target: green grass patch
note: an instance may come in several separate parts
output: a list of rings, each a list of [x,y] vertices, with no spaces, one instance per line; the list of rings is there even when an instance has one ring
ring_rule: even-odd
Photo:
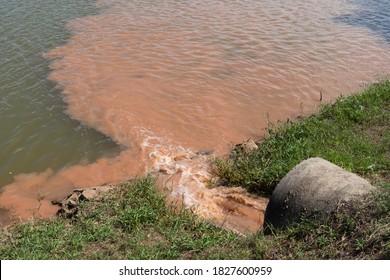
[[[347,204],[343,205],[335,212],[331,214],[324,220],[319,220],[314,216],[306,218],[299,223],[290,227],[286,231],[278,230],[274,232],[269,245],[270,250],[267,253],[267,257],[277,259],[382,259],[386,260],[390,259],[390,189],[383,189],[377,193],[357,201],[353,205]]]
[[[259,148],[255,150],[248,152],[243,149],[234,148],[228,158],[220,158],[215,161],[215,174],[228,186],[242,186],[257,194],[270,195],[277,184],[293,167],[302,161],[311,157],[321,157],[349,171],[374,179],[380,183],[389,180],[390,160],[390,81],[385,81],[371,86],[361,93],[349,97],[337,99],[333,104],[324,105],[318,113],[293,123],[271,125],[267,130],[268,134],[266,138],[258,142]]]
[[[1,259],[172,259],[203,258],[206,248],[223,247],[234,242],[239,236],[216,227],[206,222],[198,220],[190,210],[180,210],[166,204],[164,196],[156,191],[154,180],[150,177],[144,178],[125,183],[109,193],[100,201],[85,202],[81,205],[76,218],[70,219],[58,217],[45,221],[35,220],[15,226],[10,229],[2,229],[0,255]],[[221,258],[220,251],[211,249],[212,253],[207,254],[207,258]]]
[[[199,220],[189,210],[181,210],[165,205],[164,197],[157,192],[152,178],[148,177],[126,183],[111,191],[100,201],[91,201],[83,203],[80,207],[77,216],[70,219],[56,217],[49,220],[35,220],[0,230],[0,258],[4,260],[9,259],[187,259],[390,259],[390,190],[383,189],[378,193],[352,205],[346,205],[331,215],[324,221],[311,217],[285,230],[278,230],[268,235],[261,232],[244,237],[214,226],[209,223]]]

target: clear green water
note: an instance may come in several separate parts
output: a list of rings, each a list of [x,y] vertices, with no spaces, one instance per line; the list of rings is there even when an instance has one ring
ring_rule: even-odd
[[[61,90],[47,78],[50,71],[48,65],[50,61],[43,56],[46,52],[60,45],[64,44],[71,34],[66,27],[66,23],[73,18],[78,18],[98,12],[97,8],[93,6],[95,1],[53,0],[0,0],[0,186],[10,183],[16,174],[30,172],[40,172],[50,168],[57,170],[68,165],[92,162],[102,156],[111,156],[117,154],[120,149],[112,140],[70,118],[66,113],[66,105],[61,98]]]

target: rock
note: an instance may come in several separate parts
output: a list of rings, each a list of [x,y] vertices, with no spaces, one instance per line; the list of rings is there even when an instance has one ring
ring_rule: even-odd
[[[98,195],[99,194],[97,190],[95,189],[97,188],[92,188],[94,189],[86,189],[83,191],[79,197],[79,200],[85,200],[87,201],[95,199]]]
[[[82,189],[76,189],[70,194],[65,198],[61,200],[56,200],[52,201],[53,204],[61,206],[57,213],[58,215],[62,215],[68,218],[73,218],[77,215],[78,211],[78,206],[81,201],[86,201],[100,199],[101,195],[105,193],[115,186],[110,185],[106,186],[99,186],[90,188]]]
[[[254,140],[250,139],[248,139],[248,140],[240,144],[238,144],[234,147],[233,152],[234,156],[235,155],[238,153],[248,153],[254,150],[258,149],[258,146]]]
[[[309,215],[315,213],[320,217],[325,215],[335,210],[338,205],[343,202],[347,202],[360,195],[366,194],[375,190],[375,189],[368,181],[333,164],[321,158],[311,158],[302,162],[293,168],[280,182],[275,189],[271,197],[265,213],[265,224],[277,227],[284,227],[290,224],[300,221],[303,215]]]
[[[79,199],[89,201],[87,200],[92,200],[96,199],[100,197],[102,193],[104,193],[112,189],[112,186],[98,186],[100,187],[96,187],[84,189],[80,195]]]

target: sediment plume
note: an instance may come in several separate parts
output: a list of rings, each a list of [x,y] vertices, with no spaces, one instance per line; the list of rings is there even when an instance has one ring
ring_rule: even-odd
[[[292,7],[281,6],[273,1],[227,1],[157,1],[152,5],[147,1],[99,1],[102,10],[100,14],[70,21],[68,25],[73,35],[66,44],[47,53],[46,57],[52,60],[50,79],[61,87],[69,116],[107,135],[124,148],[117,157],[103,158],[90,164],[67,167],[55,173],[49,169],[43,172],[17,175],[13,183],[4,187],[0,199],[0,207],[10,210],[12,214],[23,219],[33,216],[46,217],[53,215],[58,209],[49,202],[65,196],[74,189],[122,181],[151,172],[156,173],[172,199],[180,200],[200,216],[237,231],[255,231],[261,228],[267,199],[256,197],[239,188],[227,188],[210,184],[211,178],[210,163],[214,157],[227,153],[232,144],[261,135],[262,129],[270,122],[310,112],[319,104],[332,100],[340,94],[357,90],[361,82],[373,79],[377,73],[385,73],[390,62],[390,50],[377,37],[359,28],[338,23],[333,19],[341,13],[351,11],[351,6],[343,1],[331,4],[326,1],[301,1]]]

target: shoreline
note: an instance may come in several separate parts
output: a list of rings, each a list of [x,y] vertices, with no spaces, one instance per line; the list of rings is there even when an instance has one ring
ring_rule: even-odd
[[[158,191],[155,179],[149,176],[122,183],[97,200],[91,200],[80,203],[77,215],[71,218],[55,217],[48,220],[34,220],[1,230],[1,241],[0,256],[4,259],[58,259],[96,259],[138,259],[142,258],[157,259],[286,259],[372,259],[390,258],[390,247],[388,242],[390,211],[389,205],[390,199],[390,110],[390,81],[383,81],[372,85],[360,93],[341,98],[330,104],[326,104],[319,112],[292,123],[270,127],[268,136],[262,140],[257,149],[235,151],[228,157],[216,161],[216,173],[224,184],[234,187],[240,177],[248,179],[247,189],[257,194],[264,193],[263,187],[271,188],[283,173],[274,173],[266,168],[268,183],[261,186],[262,178],[251,177],[254,169],[245,169],[244,161],[258,168],[259,154],[267,148],[269,162],[287,166],[292,151],[313,149],[308,139],[329,142],[317,142],[312,145],[319,148],[318,153],[324,153],[341,162],[344,168],[363,176],[380,189],[378,193],[351,205],[347,205],[330,214],[325,220],[306,220],[285,230],[279,230],[270,235],[260,231],[245,236],[225,230],[197,217],[193,211],[179,208],[173,204],[167,204],[165,196]],[[276,161],[272,161],[272,156],[287,156]],[[231,178],[227,171],[233,171],[237,176]],[[285,150],[286,141],[293,149]],[[322,135],[326,130],[327,139]],[[117,250],[122,246],[127,250]],[[283,152],[277,153],[275,148]],[[276,165],[279,172],[281,166]]]

